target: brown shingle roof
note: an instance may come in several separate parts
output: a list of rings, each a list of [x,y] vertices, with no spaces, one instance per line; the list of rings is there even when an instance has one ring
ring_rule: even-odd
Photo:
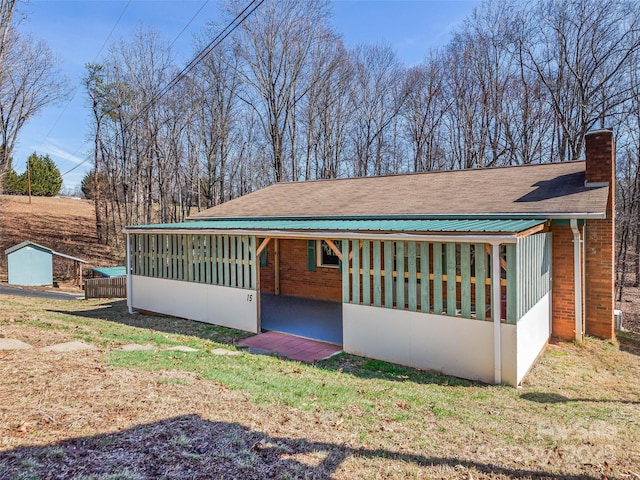
[[[527,215],[538,214],[560,218],[565,215],[598,215],[605,211],[609,187],[585,187],[585,161],[574,162],[427,173],[303,182],[280,183],[214,207],[192,216],[193,219],[241,217],[323,217],[344,216],[447,215],[463,217],[469,215]]]

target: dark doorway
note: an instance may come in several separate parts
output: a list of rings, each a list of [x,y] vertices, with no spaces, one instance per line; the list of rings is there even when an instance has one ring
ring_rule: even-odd
[[[342,304],[338,302],[290,296],[277,295],[266,293],[261,293],[260,304],[261,327],[263,331],[276,331],[340,345],[343,343],[342,328]]]

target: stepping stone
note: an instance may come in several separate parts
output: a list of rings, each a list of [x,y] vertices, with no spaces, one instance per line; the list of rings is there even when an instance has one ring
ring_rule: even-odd
[[[278,356],[279,354],[277,351],[273,350],[255,347],[248,347],[248,352],[252,354],[259,355]]]
[[[66,352],[88,350],[95,350],[98,348],[96,346],[79,341],[70,341],[72,342],[67,342],[53,345],[41,348],[41,351],[60,352]]]
[[[153,346],[149,345],[132,344],[128,344],[118,348],[118,350],[127,351],[147,351],[152,350],[155,348]]]
[[[186,346],[175,346],[173,347],[167,348],[166,350],[172,351],[191,352],[197,352],[198,350],[194,348]]]
[[[16,339],[6,338],[0,338],[0,350],[18,350],[34,348],[32,346],[26,343]]]
[[[227,350],[229,349],[218,348],[213,349],[209,352],[214,355],[225,355],[230,356],[239,355],[242,353],[238,351]]]

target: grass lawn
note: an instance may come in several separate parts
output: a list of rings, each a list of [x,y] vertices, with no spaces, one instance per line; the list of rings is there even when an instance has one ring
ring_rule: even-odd
[[[77,339],[96,345],[98,350],[56,353],[34,349],[0,352],[0,479],[238,479],[518,478],[595,479],[640,477],[640,336],[628,333],[620,336],[620,344],[590,339],[583,345],[565,344],[551,345],[519,389],[481,384],[344,354],[310,365],[264,355],[211,355],[213,348],[236,349],[235,343],[247,333],[171,318],[127,314],[123,301],[54,301],[8,296],[0,304],[0,334],[39,347]],[[130,342],[155,346],[149,351],[122,351],[117,348]],[[197,348],[197,353],[165,350],[177,344]]]

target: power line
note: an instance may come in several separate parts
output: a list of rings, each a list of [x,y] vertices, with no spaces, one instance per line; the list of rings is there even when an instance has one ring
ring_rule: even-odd
[[[89,159],[88,158],[78,163],[73,167],[67,171],[61,174],[61,177],[63,177],[69,173],[70,173],[81,166],[89,161]],[[87,142],[85,142],[73,155],[73,156],[81,150],[85,146]]]
[[[170,49],[193,22],[209,2],[209,0],[205,0],[205,1],[202,5],[195,13],[187,23],[182,29],[176,36],[169,46]],[[89,161],[89,159],[87,158],[74,166],[67,171],[61,174],[62,177],[72,172]],[[81,151],[88,142],[86,140],[83,144],[72,156],[74,156]],[[97,60],[98,55],[99,56],[103,49],[106,44],[106,40],[96,57]],[[128,1],[131,3],[131,0]]]
[[[100,48],[92,63],[96,63],[102,52],[108,43],[132,1],[133,0],[129,0]],[[61,119],[80,88],[82,84],[81,83],[76,86],[70,99],[65,105],[63,109],[51,128],[40,143],[37,148],[38,150],[49,137]],[[204,2],[187,23],[176,36],[169,46],[171,48],[202,11],[209,2],[209,0],[205,0]],[[88,161],[88,159],[85,159],[61,175],[63,176],[73,171]],[[71,156],[76,156],[85,146],[88,143],[85,141]]]
[[[109,34],[103,43],[103,44],[95,57],[93,62],[95,63],[101,54],[103,50],[107,44],[115,30],[125,13],[131,3],[132,0],[129,0],[116,22]]]
[[[256,5],[256,0],[252,0],[209,44],[205,47],[177,74],[172,79],[162,90],[152,97],[126,125],[128,127],[134,122],[156,102],[162,98],[172,88],[176,85],[199,63],[224,40],[250,16],[253,12],[263,4],[265,0],[259,0]],[[61,175],[63,177],[90,160],[86,159]]]
[[[55,121],[36,149],[37,151],[50,136],[53,131],[63,117],[72,101],[74,100],[77,93],[81,86],[81,83],[77,84],[70,97]],[[120,14],[108,35],[100,48],[93,61],[95,63],[104,49],[124,15],[132,1],[133,0],[129,0]],[[75,156],[75,152],[74,154],[71,156]]]
[[[259,0],[253,8],[250,7],[257,1],[253,0],[205,47],[159,92],[150,99],[141,109],[127,124],[127,127],[134,122],[149,108],[156,102],[162,98],[166,93],[178,83],[199,63],[250,16],[253,12],[263,4],[265,0]],[[251,8],[249,12],[245,14]]]
[[[174,39],[169,46],[171,49],[176,42],[195,19],[209,2],[209,0],[205,0],[205,1],[202,5],[195,13],[189,21],[178,34]]]

